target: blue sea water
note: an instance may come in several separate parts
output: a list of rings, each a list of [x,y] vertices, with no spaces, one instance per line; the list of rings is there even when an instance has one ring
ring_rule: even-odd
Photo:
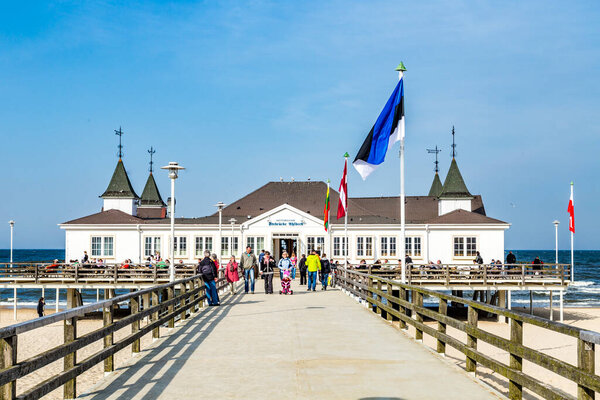
[[[574,252],[575,266],[575,281],[566,292],[564,296],[565,306],[589,307],[600,307],[600,250],[579,250]],[[64,260],[65,253],[63,249],[18,249],[13,252],[13,262],[49,262],[55,259]],[[517,258],[518,262],[529,263],[537,256],[546,263],[555,263],[555,250],[512,250]],[[20,306],[35,306],[41,294],[40,290],[23,289],[18,291],[18,301]],[[514,307],[529,305],[529,292],[524,291],[520,292],[513,292],[512,303]],[[548,293],[543,291],[533,291],[534,306],[539,307],[549,305]],[[12,304],[13,290],[0,290],[0,305],[7,305]],[[570,264],[570,251],[562,249],[559,253],[559,263]],[[85,303],[96,301],[96,290],[90,290],[83,293],[83,298]],[[55,291],[50,292],[46,292],[48,306],[52,307],[55,303]],[[9,262],[9,250],[0,250],[0,263]],[[66,291],[61,291],[59,306],[66,295]],[[489,262],[485,254],[483,254],[484,260]],[[558,292],[555,297],[558,301]]]

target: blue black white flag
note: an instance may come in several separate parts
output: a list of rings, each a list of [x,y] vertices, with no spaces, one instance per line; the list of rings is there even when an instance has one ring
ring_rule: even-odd
[[[385,160],[385,156],[389,147],[404,137],[405,131],[404,108],[403,85],[403,78],[401,78],[378,118],[361,147],[353,163],[353,165],[364,180]]]

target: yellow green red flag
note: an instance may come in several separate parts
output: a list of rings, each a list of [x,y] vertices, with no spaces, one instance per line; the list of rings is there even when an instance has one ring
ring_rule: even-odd
[[[329,197],[330,192],[329,187],[329,182],[327,185],[327,189],[325,205],[324,210],[324,227],[326,232],[328,231],[329,223],[330,203],[330,195]]]

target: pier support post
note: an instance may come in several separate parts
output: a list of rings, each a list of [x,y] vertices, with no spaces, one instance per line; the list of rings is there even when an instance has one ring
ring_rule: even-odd
[[[533,292],[531,289],[529,292],[530,306],[530,310],[529,312],[532,316],[533,314]]]
[[[390,289],[390,292],[394,299],[399,299],[400,297],[400,290],[396,289]],[[395,303],[390,304],[392,308],[399,313],[401,309],[399,303]],[[393,315],[392,316],[392,321],[398,321],[400,320],[397,316]]]
[[[468,326],[476,330],[478,322],[478,310],[469,305],[468,308]],[[476,363],[475,359],[473,359],[467,356],[466,361],[466,371],[476,373]],[[477,349],[477,338],[474,336],[467,333],[467,347],[471,348],[475,350]]]
[[[140,312],[140,296],[136,297],[132,297],[130,301],[130,307],[132,316]],[[139,338],[132,343],[132,353],[139,353],[141,349],[140,340]],[[140,329],[140,322],[141,321],[137,320],[132,323],[132,334],[137,333]],[[132,291],[136,291],[136,289],[132,289]]]
[[[421,292],[413,291],[413,304],[418,307],[422,307],[423,305],[423,295]],[[416,330],[415,337],[416,340],[422,341],[423,339],[423,331],[422,329],[415,326]],[[415,319],[417,323],[423,323],[423,317],[421,313],[417,311],[415,313]]]
[[[60,292],[58,287],[56,290],[56,297],[55,312],[58,312],[59,310],[59,304]]]
[[[159,292],[157,291],[153,291],[152,294],[152,306],[158,306],[159,304]],[[160,326],[158,326],[153,329],[153,339],[157,339],[160,338]],[[158,320],[159,316],[159,311],[157,308],[156,311],[152,313],[151,317],[151,321],[155,321]]]
[[[523,322],[515,319],[511,317],[510,335],[510,339],[516,347],[522,345],[523,341]],[[522,399],[522,386],[518,383],[512,380],[509,380],[509,399]],[[522,371],[522,359],[520,356],[510,353],[510,367],[518,371]]]
[[[17,363],[17,335],[15,335],[0,339],[0,369],[6,369],[13,366]],[[16,379],[4,385],[0,389],[0,399],[5,400],[12,400],[16,398]]]
[[[563,290],[560,290],[559,293],[559,302],[560,316],[560,320],[561,324],[564,320],[563,309]]]
[[[167,288],[167,299],[170,300],[174,298],[174,288],[175,287],[171,286]],[[174,326],[175,321],[174,316],[172,318],[168,320],[168,328],[172,329]],[[174,305],[172,304],[168,306],[168,312],[169,314],[173,313],[174,309]]]
[[[387,316],[380,306],[376,306],[376,313],[382,316],[382,318],[386,318]],[[382,284],[380,280],[378,278],[377,283],[377,291],[380,292],[382,291]],[[376,296],[372,296],[375,298],[381,303],[383,302],[383,298],[378,294]]]
[[[553,321],[553,293],[551,289],[549,292],[549,310],[550,314],[549,317],[550,321]]]
[[[146,293],[142,295],[142,306],[144,310],[150,308],[150,293]],[[145,319],[147,324],[150,319],[151,319],[151,316],[148,316]]]
[[[401,288],[400,289],[400,299],[406,301],[407,301],[407,293],[406,289],[403,287]],[[400,323],[399,321],[400,328],[405,330],[407,329],[407,325],[405,321],[401,319],[400,318]],[[401,306],[400,309],[401,314],[405,316],[407,315],[406,308],[403,306]]]
[[[16,322],[17,319],[17,288],[14,288],[13,299],[13,317]]]
[[[389,296],[393,296],[393,292],[391,283],[388,283],[386,287],[386,292]],[[385,316],[388,321],[393,321],[393,317],[391,313],[385,312]],[[387,300],[387,303],[388,307],[392,307],[396,304],[394,302]]]
[[[595,375],[595,344],[578,338],[578,343],[577,347],[578,351],[578,368],[592,375]],[[578,400],[595,400],[595,390],[581,385],[578,385]]]
[[[183,310],[180,315],[180,318],[182,321],[187,319],[187,310],[183,309],[185,307],[187,300],[188,299],[184,297],[181,301],[180,306],[181,306]],[[185,282],[180,285],[180,295],[185,295],[187,291],[187,282]]]
[[[77,317],[64,320],[64,343],[67,344],[76,340],[77,336]],[[77,394],[76,385],[76,378],[74,378],[64,384],[64,399],[75,399]],[[76,366],[76,352],[68,354],[64,357],[64,370],[67,371]],[[67,309],[72,308],[76,306],[77,302],[77,298],[76,289],[67,289]]]
[[[439,313],[444,316],[447,316],[447,309],[448,305],[446,299],[440,298],[439,301]],[[446,349],[446,345],[444,341],[438,338],[437,343],[437,353],[445,354]],[[438,332],[446,334],[446,323],[438,321]]]
[[[507,291],[505,290],[499,290],[498,293],[498,303],[499,307],[506,308],[506,297]],[[505,323],[507,322],[507,317],[505,316],[499,315],[498,318],[498,322]]]
[[[113,305],[103,307],[103,326],[106,327],[113,323],[114,315],[114,309]],[[104,370],[105,374],[109,373],[114,371],[114,356],[110,354],[104,361]],[[114,333],[110,333],[105,336],[103,341],[105,349],[113,345],[114,341]],[[112,294],[110,290],[104,289],[104,296],[106,300],[112,297],[111,294]]]

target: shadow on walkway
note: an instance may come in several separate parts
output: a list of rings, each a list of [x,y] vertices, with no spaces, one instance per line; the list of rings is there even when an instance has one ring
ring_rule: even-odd
[[[189,358],[215,328],[227,315],[233,306],[239,303],[257,303],[261,301],[253,301],[247,296],[237,294],[233,296],[229,295],[220,307],[208,307],[195,316],[191,318],[183,325],[178,328],[154,347],[148,350],[145,355],[131,365],[118,368],[115,373],[119,373],[123,370],[129,370],[125,373],[120,373],[112,382],[100,389],[96,389],[78,397],[84,399],[130,399],[139,394],[139,386],[135,386],[136,380],[143,379],[150,388],[144,395],[143,399],[157,399]],[[165,371],[164,359],[175,360]]]

